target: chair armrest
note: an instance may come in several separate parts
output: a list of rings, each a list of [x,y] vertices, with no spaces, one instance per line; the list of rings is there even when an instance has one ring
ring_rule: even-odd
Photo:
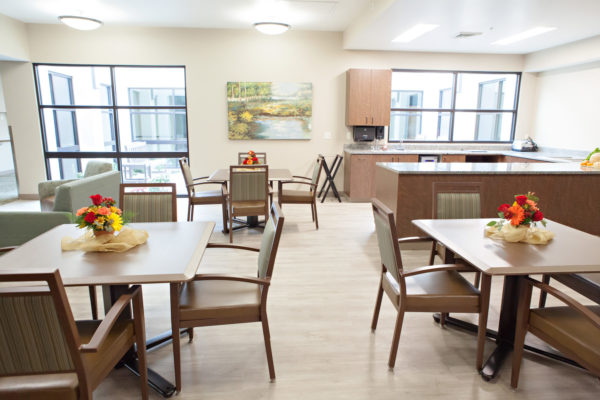
[[[193,279],[194,281],[199,280],[216,280],[235,281],[253,283],[267,286],[270,285],[270,279],[259,278],[255,278],[242,276],[226,275],[210,274],[197,274]]]
[[[7,246],[5,247],[0,247],[0,254],[2,254],[13,250],[17,248],[19,246]]]
[[[258,248],[256,248],[244,246],[230,244],[220,243],[210,243],[210,242],[207,244],[207,248],[226,248],[244,250],[258,252],[261,250]]]
[[[467,272],[471,272],[472,270],[467,268],[463,265],[451,264],[440,264],[438,265],[426,266],[417,268],[409,272],[401,274],[406,277],[427,273],[441,271],[450,271]]]
[[[222,186],[222,192],[224,196],[229,196],[229,193],[226,185],[224,183]]]
[[[301,176],[299,176],[293,175],[293,178],[297,178],[302,179],[312,180],[312,178]]]
[[[549,285],[535,280],[528,277],[526,279],[526,283],[536,287],[543,291],[548,293],[555,297],[584,316],[593,324],[600,330],[600,316],[591,311],[586,307],[582,304],[570,296],[564,293]]]
[[[420,237],[414,236],[416,237],[409,237],[399,238],[398,241],[399,244],[405,243],[424,242],[430,242],[434,241],[434,239],[430,237]]]
[[[314,184],[311,182],[296,181],[292,180],[289,180],[285,181],[279,181],[279,187],[281,188],[283,184],[297,184],[308,185],[312,187],[316,187],[316,184]]]
[[[193,181],[204,179],[208,179],[210,177],[206,176],[201,176],[203,177],[193,178]]]
[[[80,345],[80,351],[86,353],[97,352],[98,349],[107,338],[111,330],[117,321],[122,312],[127,308],[134,297],[141,296],[141,285],[135,285],[128,289],[126,293],[120,296],[118,300],[114,303],[96,330],[88,343]]]
[[[54,180],[46,181],[38,183],[38,192],[40,200],[45,198],[50,197],[55,195],[56,188],[63,184],[71,182],[78,179],[68,179],[66,180]]]

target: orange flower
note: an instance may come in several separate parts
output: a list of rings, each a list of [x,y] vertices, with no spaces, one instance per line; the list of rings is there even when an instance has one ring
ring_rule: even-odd
[[[78,209],[76,213],[76,216],[80,216],[87,212],[88,211],[88,207],[83,207],[79,209]]]
[[[515,204],[507,210],[511,212],[512,217],[510,222],[512,226],[517,226],[524,221],[525,217],[523,208],[517,204]]]
[[[526,202],[527,205],[529,205],[529,209],[533,212],[538,210],[537,205],[537,203],[532,200],[529,200],[529,198]]]
[[[105,207],[100,207],[97,212],[97,213],[101,215],[108,216],[111,212],[109,208]]]

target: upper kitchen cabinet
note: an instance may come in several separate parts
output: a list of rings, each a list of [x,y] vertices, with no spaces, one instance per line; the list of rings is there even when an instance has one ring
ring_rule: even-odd
[[[391,88],[392,70],[386,70],[354,69],[348,69],[346,76],[346,100],[347,104],[346,111],[346,125],[351,126],[386,126],[390,124]]]

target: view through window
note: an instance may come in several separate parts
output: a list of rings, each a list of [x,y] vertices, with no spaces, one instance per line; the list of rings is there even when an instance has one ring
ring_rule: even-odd
[[[105,160],[113,163],[114,168],[121,171],[123,182],[173,182],[177,184],[179,194],[186,191],[177,160],[188,155],[187,115],[185,81],[185,67],[173,66],[108,66],[35,64],[34,68],[38,93],[38,100],[48,179],[68,179],[81,177],[89,160]]]
[[[389,142],[414,141],[461,142],[511,142],[514,137],[520,79],[520,73],[490,72],[428,71],[394,70],[392,77],[391,117],[388,138]]]

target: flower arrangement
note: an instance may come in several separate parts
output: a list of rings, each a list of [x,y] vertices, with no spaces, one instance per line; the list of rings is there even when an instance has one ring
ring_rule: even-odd
[[[260,162],[258,158],[257,159],[256,154],[254,151],[250,150],[246,159],[244,159],[242,163],[243,165],[247,165],[260,164]]]
[[[92,206],[80,208],[76,213],[75,221],[79,228],[86,228],[92,230],[96,235],[100,232],[109,233],[113,233],[121,230],[123,223],[122,212],[119,208],[115,207],[115,201],[110,197],[105,198],[99,194],[89,196],[93,204]]]
[[[546,225],[543,214],[536,205],[539,200],[532,191],[525,194],[515,195],[515,200],[512,205],[506,204],[502,204],[498,209],[498,216],[503,219],[499,221],[492,221],[487,224],[489,226],[496,226],[500,230],[505,221],[510,221],[510,225],[516,228],[522,226],[528,227],[539,222],[545,227]]]

